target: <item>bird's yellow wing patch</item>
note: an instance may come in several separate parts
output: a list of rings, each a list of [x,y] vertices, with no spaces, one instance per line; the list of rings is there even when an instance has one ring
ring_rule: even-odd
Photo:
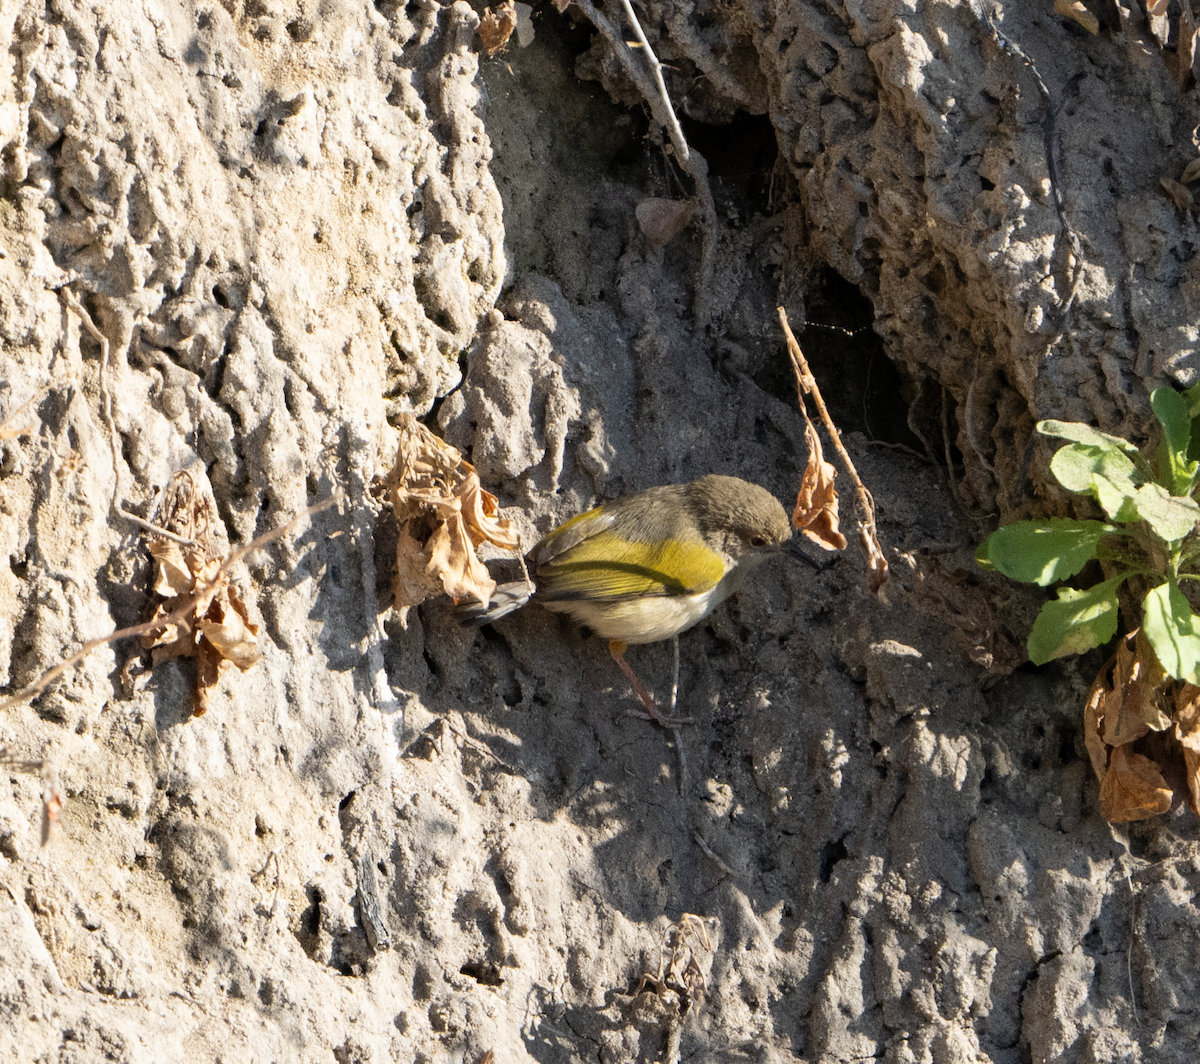
[[[654,596],[687,595],[711,590],[726,574],[725,560],[701,542],[671,540],[659,544],[626,540],[609,531],[602,531],[588,537],[539,565],[537,569],[539,596],[548,601],[578,599],[617,600]]]

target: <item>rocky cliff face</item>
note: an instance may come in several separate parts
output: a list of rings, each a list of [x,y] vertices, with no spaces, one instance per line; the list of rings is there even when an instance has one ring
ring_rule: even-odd
[[[646,241],[634,213],[642,199],[691,195],[626,74],[576,12],[534,9],[535,42],[484,58],[466,3],[62,3],[0,9],[0,546],[0,677],[11,694],[89,640],[147,617],[151,569],[140,527],[175,472],[189,469],[219,518],[218,545],[246,544],[337,489],[341,501],[233,568],[264,652],[253,669],[225,671],[203,717],[192,717],[194,666],[174,661],[139,676],[136,639],[100,647],[38,697],[0,715],[5,784],[0,797],[0,1055],[20,1061],[496,1060],[1190,1061],[1196,1039],[1198,836],[1187,810],[1119,831],[1102,822],[1077,727],[1089,662],[1013,673],[1036,600],[971,572],[977,518],[1057,505],[1032,424],[1041,417],[1077,419],[1141,439],[1151,385],[1195,382],[1194,223],[1159,188],[1195,155],[1196,89],[1179,89],[1140,12],[1115,3],[1097,37],[1033,4],[999,6],[987,21],[970,3],[658,4],[639,11],[691,143],[707,159],[714,197],[712,278],[701,278],[701,219],[663,247]],[[820,332],[802,334],[877,503],[895,574],[889,607],[865,596],[855,548],[819,572],[780,561],[682,641],[682,705],[697,721],[675,738],[625,714],[632,704],[604,646],[533,608],[479,634],[458,629],[443,599],[400,615],[385,608],[394,531],[370,486],[395,455],[394,414],[411,409],[467,452],[527,541],[596,500],[710,471],[737,474],[789,497],[806,457],[773,312],[837,318],[835,272],[870,300],[836,323],[876,328],[822,354]],[[43,850],[39,833],[45,757],[66,800],[56,838]],[[669,688],[671,648],[651,645],[630,655],[655,690]]]

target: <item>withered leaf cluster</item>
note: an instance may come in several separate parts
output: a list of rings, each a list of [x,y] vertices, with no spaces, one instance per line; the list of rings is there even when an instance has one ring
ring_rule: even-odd
[[[1192,811],[1200,816],[1200,688],[1168,680],[1140,631],[1123,638],[1115,655],[1101,670],[1093,684],[1084,712],[1085,744],[1100,785],[1101,814],[1114,823],[1144,819],[1170,810],[1175,788],[1170,781],[1183,780],[1184,795]]]
[[[634,993],[639,995],[648,988],[652,988],[660,1000],[673,1005],[678,1011],[679,1016],[686,1016],[690,1009],[702,1002],[707,992],[707,982],[703,968],[712,956],[713,948],[705,920],[695,914],[683,913],[677,923],[670,924],[666,930],[661,947],[657,974],[644,973]]]
[[[531,5],[513,0],[504,0],[499,4],[485,9],[476,32],[488,58],[505,49],[515,30],[519,47],[528,47],[534,39],[535,31],[532,19]]]
[[[163,538],[153,538],[149,547],[155,564],[153,590],[160,598],[151,621],[156,625],[142,637],[142,646],[152,649],[152,665],[182,657],[197,658],[195,716],[206,713],[208,699],[224,664],[229,661],[245,672],[262,657],[257,645],[258,626],[251,623],[246,605],[231,582],[223,557],[215,553],[212,541],[214,518],[208,499],[200,493],[190,472],[176,473],[164,499],[162,528],[194,543],[188,546]]]
[[[799,407],[805,422],[810,454],[792,517],[792,525],[826,550],[844,550],[847,541],[838,528],[838,497],[833,485],[837,470],[824,459],[818,434],[806,408],[805,395],[811,396],[836,452],[852,481],[858,496],[860,511],[855,535],[867,558],[867,589],[881,601],[886,602],[886,585],[889,579],[889,565],[878,536],[874,500],[858,473],[823,400],[819,388],[790,326],[785,308],[779,306],[777,310],[796,381]]]
[[[505,48],[517,24],[516,10],[513,0],[504,0],[503,3],[485,9],[476,32],[486,54],[490,57]]]
[[[805,435],[809,450],[809,456],[791,519],[792,525],[825,550],[843,550],[847,544],[845,536],[839,532],[838,497],[833,484],[837,474],[834,465],[824,459],[821,441],[815,427],[805,414]]]
[[[477,472],[459,452],[410,415],[405,415],[400,428],[400,441],[396,462],[384,484],[399,526],[393,587],[397,609],[418,605],[427,598],[443,591],[456,602],[472,597],[486,606],[496,586],[474,549],[485,541],[508,551],[519,549],[519,537],[512,522],[499,516],[498,499],[482,488]]]

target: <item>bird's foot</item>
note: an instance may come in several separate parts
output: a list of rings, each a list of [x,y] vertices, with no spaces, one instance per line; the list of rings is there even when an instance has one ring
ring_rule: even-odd
[[[632,685],[637,696],[645,708],[646,713],[630,710],[627,714],[636,718],[654,722],[666,728],[676,728],[680,726],[695,723],[692,717],[677,717],[662,713],[652,695],[648,692],[623,656],[628,644],[615,640],[609,643],[610,652],[616,662]]]

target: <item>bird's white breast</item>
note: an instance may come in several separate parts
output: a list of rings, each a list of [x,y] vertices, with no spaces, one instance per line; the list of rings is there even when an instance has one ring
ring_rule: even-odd
[[[592,600],[569,600],[544,602],[546,608],[567,614],[602,638],[636,644],[654,642],[671,638],[695,625],[738,589],[757,559],[748,555],[726,573],[720,582],[708,591],[685,595],[651,596],[617,602],[607,602]]]

